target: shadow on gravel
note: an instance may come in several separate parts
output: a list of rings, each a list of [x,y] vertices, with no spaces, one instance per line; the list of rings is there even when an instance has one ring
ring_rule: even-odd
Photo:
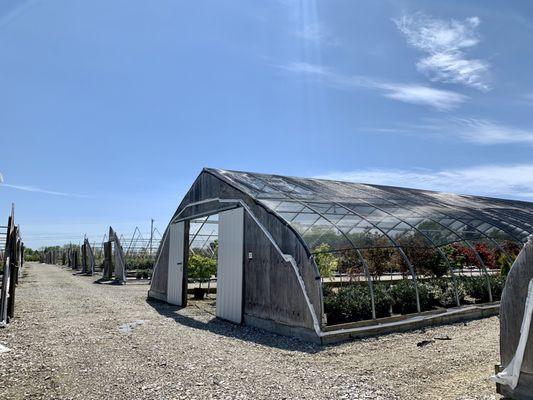
[[[174,306],[167,303],[151,299],[146,299],[147,303],[161,315],[173,319],[178,323],[196,329],[209,331],[215,334],[250,342],[270,347],[274,347],[283,350],[303,352],[313,354],[320,352],[325,349],[325,347],[315,344],[302,341],[298,339],[283,336],[272,333],[256,328],[243,325],[238,325],[227,322],[213,316],[209,321],[205,322],[183,315],[176,313],[183,307]]]

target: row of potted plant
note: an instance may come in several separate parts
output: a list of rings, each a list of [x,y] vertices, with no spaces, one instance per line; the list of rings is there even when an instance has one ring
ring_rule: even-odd
[[[372,319],[372,305],[370,291],[368,285],[362,282],[354,282],[339,288],[335,288],[324,285],[324,307],[329,325]],[[373,283],[376,318],[388,317],[397,314],[408,314],[417,312],[417,307],[415,286],[413,280],[403,279],[393,284],[380,282]],[[442,307],[447,308],[456,306],[456,289],[451,278],[436,278],[418,282],[418,289],[421,311],[426,311]],[[485,303],[489,301],[489,293],[487,283],[487,276],[467,276],[458,277],[456,281],[457,293],[461,304],[472,303]],[[490,283],[493,301],[500,300],[506,277],[500,274],[488,276]]]

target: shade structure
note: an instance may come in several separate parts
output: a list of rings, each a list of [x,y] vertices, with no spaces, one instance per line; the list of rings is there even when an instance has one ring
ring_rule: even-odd
[[[295,280],[283,289],[294,289],[284,296],[302,297],[300,302],[307,303],[311,315],[299,308],[299,326],[319,328],[323,325],[322,283],[316,259],[323,253],[350,254],[350,264],[368,283],[368,288],[372,301],[372,318],[376,317],[373,283],[376,276],[383,273],[383,266],[376,257],[375,249],[388,249],[400,273],[410,278],[416,290],[417,312],[422,311],[419,299],[417,280],[432,273],[426,258],[436,258],[453,282],[461,272],[452,253],[460,248],[471,264],[487,277],[486,283],[489,300],[494,300],[488,273],[497,267],[494,257],[487,254],[489,248],[499,259],[511,264],[515,256],[514,249],[519,248],[533,231],[533,204],[529,202],[463,195],[378,185],[293,177],[205,168],[180,204],[171,222],[191,220],[235,207],[245,207],[250,228],[261,231],[253,238],[245,232],[245,252],[258,243],[262,234],[282,259],[271,264],[286,264],[289,256],[294,262],[293,274]],[[168,236],[166,231],[159,250],[150,295],[161,299],[166,296],[166,265],[168,261]],[[261,283],[254,281],[254,296],[245,294],[245,298],[269,310],[259,317],[263,318],[271,311],[265,298],[257,298],[267,289],[256,290]],[[284,270],[287,277],[292,269],[277,268],[270,265],[267,272],[256,276],[252,265],[250,269],[253,279],[267,279],[272,290],[272,276]],[[286,313],[293,312],[285,306],[275,305]],[[270,314],[271,319],[280,322],[278,316]],[[460,298],[456,295],[456,305],[460,305]],[[286,318],[282,318],[282,323],[288,323]]]

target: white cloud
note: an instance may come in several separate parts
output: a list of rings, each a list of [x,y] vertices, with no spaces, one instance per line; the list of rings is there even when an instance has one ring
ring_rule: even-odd
[[[357,88],[365,88],[379,91],[385,97],[407,103],[434,107],[439,110],[449,110],[456,107],[467,99],[467,96],[451,91],[438,89],[418,84],[402,83],[396,83],[384,81],[362,76],[345,76],[337,73],[328,68],[319,65],[301,62],[294,62],[279,67],[285,70],[298,74],[311,75],[321,79],[327,84],[336,88],[349,90]]]
[[[486,119],[470,118],[454,118],[442,119],[434,118],[432,119],[425,119],[425,122],[420,124],[403,125],[388,127],[380,127],[372,130],[384,132],[410,133],[420,135],[424,134],[429,135],[434,134],[449,138],[458,138],[466,142],[484,145],[519,144],[533,145],[533,130],[506,125],[501,123]]]
[[[485,145],[510,144],[525,143],[523,144],[533,145],[533,130],[530,130],[507,126],[489,120],[479,119],[464,119],[456,121],[459,128],[458,133],[464,140]]]
[[[336,76],[330,69],[320,65],[303,62],[291,62],[290,64],[284,65],[279,66],[279,68],[292,72],[297,73],[308,74],[312,74],[328,78],[332,78]]]
[[[411,124],[400,124],[388,126],[370,127],[365,128],[368,131],[387,133],[394,133],[421,136],[435,135],[447,138],[460,139],[466,142],[483,145],[523,144],[533,146],[533,130],[531,129],[509,126],[492,120],[475,118],[426,118],[421,123]]]
[[[481,20],[477,17],[468,18],[462,21],[454,20],[447,21],[432,18],[420,13],[409,16],[405,16],[394,21],[399,30],[405,35],[408,43],[412,46],[429,54],[417,63],[418,70],[428,75],[432,80],[465,85],[485,91],[490,89],[488,82],[489,63],[484,60],[466,58],[465,50],[477,45],[479,41],[479,36],[477,30]]]
[[[5,184],[0,185],[0,188],[3,187],[19,190],[30,192],[32,192],[52,195],[70,197],[85,198],[89,196],[73,193],[62,192],[54,191],[43,189],[37,187],[22,185],[17,185],[7,184],[3,183]],[[1,184],[1,179],[0,182]]]
[[[405,84],[389,84],[381,84],[381,88],[385,90],[384,95],[387,97],[404,102],[421,105],[426,105],[434,107],[440,110],[448,110],[454,108],[466,100],[466,96],[455,92],[437,89],[430,87],[421,85]]]
[[[533,164],[518,164],[514,165],[484,165],[455,169],[431,170],[427,169],[369,169],[346,172],[334,172],[318,176],[317,178],[356,182],[362,183],[388,185],[465,194],[520,198],[526,200],[533,201]]]
[[[320,23],[312,23],[304,26],[299,30],[294,32],[295,36],[296,36],[306,41],[312,42],[323,45],[332,46],[337,46],[340,44],[339,39],[334,36],[329,30],[326,26]]]

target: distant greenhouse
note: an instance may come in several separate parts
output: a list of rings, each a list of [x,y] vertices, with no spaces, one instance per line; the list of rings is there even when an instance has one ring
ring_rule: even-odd
[[[187,304],[187,264],[196,235],[189,230],[199,219],[218,214],[218,230],[217,315],[238,323],[244,323],[287,334],[325,342],[340,323],[344,332],[354,331],[373,324],[360,321],[375,320],[375,324],[406,319],[401,315],[432,315],[438,310],[489,303],[499,300],[505,276],[524,242],[533,231],[533,204],[528,202],[460,195],[394,187],[211,169],[204,169],[183,200],[167,228],[159,251],[149,296],[180,305]]]

